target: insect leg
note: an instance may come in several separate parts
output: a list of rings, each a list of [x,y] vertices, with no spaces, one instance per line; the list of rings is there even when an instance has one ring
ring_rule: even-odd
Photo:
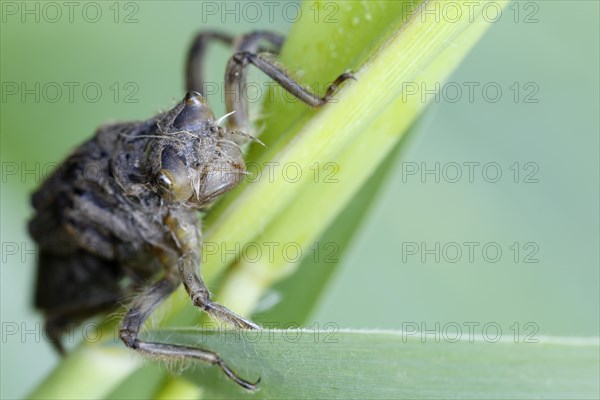
[[[260,326],[249,320],[244,318],[218,303],[213,302],[210,297],[210,294],[204,281],[194,272],[199,264],[199,254],[185,254],[180,260],[179,267],[184,284],[187,291],[194,304],[205,311],[214,318],[231,324],[241,329],[260,329]]]
[[[225,81],[225,95],[227,112],[236,111],[228,120],[230,128],[245,131],[248,127],[248,105],[243,96],[246,83],[246,68],[250,63],[281,85],[284,89],[297,98],[312,107],[319,107],[328,102],[343,82],[349,79],[354,79],[353,73],[347,72],[337,77],[333,83],[327,87],[325,95],[320,96],[306,89],[292,78],[272,61],[263,54],[249,51],[241,51],[231,57],[226,68]]]
[[[250,390],[255,390],[258,382],[252,383],[240,378],[220,357],[217,353],[200,348],[188,346],[155,342],[143,341],[138,339],[139,332],[145,321],[154,309],[174,291],[181,284],[176,274],[171,273],[146,290],[136,298],[120,324],[120,339],[129,347],[150,355],[180,358],[191,358],[214,365],[218,365],[225,374],[239,385]]]
[[[245,329],[260,329],[260,326],[238,315],[227,308],[211,300],[210,292],[202,279],[196,272],[200,264],[200,237],[199,232],[196,226],[188,222],[189,219],[182,215],[177,215],[173,213],[167,218],[166,222],[170,229],[181,252],[178,263],[178,267],[181,279],[187,292],[195,305],[205,311],[214,318],[221,321],[229,323],[238,328]]]
[[[145,290],[135,298],[124,318],[121,322],[120,329],[120,337],[125,344],[129,347],[136,349],[140,348],[140,342],[137,338],[140,330],[146,320],[154,309],[174,291],[180,283],[177,277],[173,274],[168,274],[164,278]]]
[[[188,53],[186,65],[186,92],[195,91],[204,94],[204,79],[203,62],[207,46],[210,42],[217,41],[221,42],[227,45],[233,45],[234,37],[232,36],[215,31],[207,31],[199,34],[195,37],[192,45]]]
[[[271,31],[256,31],[243,35],[236,39],[236,43],[234,47],[234,53],[242,52],[246,51],[251,52],[265,52],[267,51],[275,54],[279,53],[285,39],[285,36]],[[271,46],[269,47],[260,46],[260,43],[268,42]]]
[[[190,92],[195,91],[204,94],[204,74],[203,63],[207,46],[212,42],[220,42],[226,45],[234,46],[235,52],[246,51],[256,52],[257,51],[268,51],[265,47],[259,46],[262,41],[267,41],[273,45],[270,51],[278,53],[284,40],[284,36],[272,32],[264,31],[256,31],[236,38],[230,35],[215,31],[205,31],[196,36],[188,53],[186,64],[186,91]]]

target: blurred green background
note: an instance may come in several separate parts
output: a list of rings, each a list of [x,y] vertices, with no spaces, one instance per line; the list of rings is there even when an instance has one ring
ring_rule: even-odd
[[[522,327],[531,321],[538,330],[534,335],[599,336],[599,4],[588,1],[513,2],[465,60],[409,136],[391,175],[337,270],[310,320],[323,324],[334,321],[339,327],[401,329],[416,323],[430,329],[452,323],[497,323],[504,337],[513,338],[515,322],[521,327],[520,338],[533,331]],[[42,318],[31,307],[34,267],[33,244],[26,234],[26,221],[30,217],[29,196],[50,164],[60,161],[72,148],[91,135],[99,124],[112,121],[144,119],[170,106],[183,95],[183,59],[194,32],[212,27],[236,34],[261,28],[287,32],[291,18],[275,7],[272,17],[263,11],[262,18],[209,15],[203,2],[149,2],[97,3],[102,14],[97,23],[93,8],[83,13],[87,3],[78,3],[70,23],[68,9],[58,3],[63,15],[55,23],[56,12],[39,3],[2,2],[1,48],[2,91],[0,124],[2,168],[1,219],[2,247],[1,290],[2,347],[1,398],[23,397],[59,360],[47,343],[26,330],[35,331]],[[209,81],[221,82],[227,51],[216,47],[210,53]],[[458,243],[464,252],[458,262],[453,262],[453,244],[439,262],[422,251],[436,246]],[[494,263],[485,260],[480,249],[488,242],[502,248],[502,258]],[[491,163],[503,173],[499,181],[491,184],[496,168],[482,176],[482,166]],[[22,84],[31,89],[40,82],[39,102],[32,93],[22,98]],[[464,242],[480,242],[470,263]],[[439,162],[440,182],[431,174],[420,177],[422,168],[434,169]],[[218,115],[224,111],[219,95],[210,99]],[[466,163],[479,163],[470,183]],[[461,166],[462,178],[454,184],[455,164]],[[403,252],[415,242],[419,248],[414,256]],[[103,90],[97,102],[92,102],[95,86]],[[533,249],[538,263],[524,262]],[[69,99],[68,82],[79,84]],[[56,103],[55,83],[63,89]],[[22,7],[40,11],[23,15]],[[495,102],[495,87],[503,91]],[[520,249],[516,261],[514,242]],[[455,99],[457,86],[463,95]],[[475,87],[470,99],[469,86]]]

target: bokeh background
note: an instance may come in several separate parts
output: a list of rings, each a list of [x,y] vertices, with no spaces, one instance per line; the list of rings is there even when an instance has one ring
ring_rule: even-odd
[[[450,78],[438,100],[433,102],[403,145],[401,156],[347,252],[343,255],[332,280],[310,319],[321,324],[334,321],[339,327],[401,329],[412,323],[431,329],[451,323],[498,323],[505,337],[512,337],[518,323],[520,339],[535,329],[535,336],[597,337],[599,333],[599,3],[591,1],[513,2]],[[291,24],[276,7],[272,19],[266,12],[259,19],[207,14],[202,2],[99,2],[100,20],[85,2],[78,2],[71,19],[68,9],[58,3],[62,17],[39,2],[2,2],[1,73],[2,92],[0,124],[2,165],[1,222],[2,243],[1,294],[2,342],[0,398],[16,398],[27,394],[59,361],[49,345],[39,335],[40,316],[30,307],[35,268],[32,242],[26,234],[26,222],[31,215],[29,197],[48,167],[61,160],[73,147],[90,136],[98,125],[112,121],[144,119],[170,106],[183,95],[183,59],[194,32],[212,27],[233,33],[265,28],[285,33]],[[210,50],[209,80],[220,83],[227,54],[225,49]],[[454,263],[454,245],[437,261],[422,250],[435,248],[437,242],[440,247],[458,242],[464,254]],[[498,262],[486,261],[481,248],[489,242],[503,251]],[[437,162],[441,173],[439,183],[432,174],[420,175],[422,168],[434,169]],[[465,242],[478,242],[472,263],[466,252]],[[33,88],[40,82],[39,100],[32,94],[22,95],[22,88]],[[211,100],[218,115],[224,110],[219,95]],[[470,182],[466,163],[479,163]],[[402,251],[415,242],[419,248],[414,256]],[[462,178],[453,184],[455,165],[461,166]],[[102,93],[94,103],[94,87],[101,87]],[[71,99],[66,84],[76,83]],[[498,169],[503,176],[492,184]],[[457,87],[462,88],[462,96],[455,97]],[[481,167],[491,164],[486,175]],[[55,82],[63,89],[58,96]],[[90,83],[87,95],[81,90]],[[35,10],[28,15],[22,7]],[[469,84],[475,88],[469,97]]]

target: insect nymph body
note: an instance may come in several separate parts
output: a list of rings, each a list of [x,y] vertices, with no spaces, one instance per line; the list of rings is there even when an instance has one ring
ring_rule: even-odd
[[[295,96],[314,107],[325,104],[341,82],[353,76],[348,73],[342,74],[328,89],[324,97],[319,97],[304,89],[260,53],[267,49],[278,53],[284,38],[271,32],[254,32],[237,39],[213,31],[198,35],[190,52],[187,67],[187,95],[174,108],[147,121],[109,125],[100,128],[93,137],[78,148],[32,197],[36,213],[28,227],[40,250],[35,305],[45,313],[47,330],[56,347],[62,352],[61,334],[68,325],[79,322],[102,311],[113,309],[127,296],[137,292],[120,325],[120,338],[128,347],[153,355],[191,358],[218,365],[230,378],[247,389],[254,389],[256,385],[237,376],[216,353],[204,349],[173,344],[141,341],[137,335],[151,312],[182,283],[194,304],[215,318],[242,329],[259,329],[258,325],[211,301],[209,292],[197,271],[200,264],[200,224],[196,212],[205,208],[219,196],[231,189],[243,179],[245,171],[241,145],[250,137],[243,132],[248,128],[247,105],[240,94],[245,83],[247,66],[252,64],[267,74]],[[227,112],[235,112],[229,117],[227,126],[222,128],[199,91],[203,86],[200,63],[207,43],[213,39],[235,46],[235,53],[229,61],[225,75]]]

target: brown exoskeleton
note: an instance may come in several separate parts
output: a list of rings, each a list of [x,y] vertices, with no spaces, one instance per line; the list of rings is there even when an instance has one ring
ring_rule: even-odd
[[[218,365],[227,376],[246,389],[255,390],[256,384],[238,377],[214,351],[181,345],[138,340],[141,327],[153,310],[183,282],[193,304],[217,319],[242,329],[259,329],[258,325],[211,301],[208,289],[197,272],[200,264],[200,225],[196,211],[204,209],[219,196],[236,186],[246,174],[241,145],[248,140],[248,107],[241,94],[246,81],[246,67],[251,64],[265,73],[289,92],[313,108],[326,104],[342,82],[352,77],[351,73],[340,74],[322,98],[305,89],[265,56],[264,51],[279,52],[285,38],[272,32],[254,32],[236,39],[218,32],[207,32],[197,35],[189,54],[187,65],[187,95],[173,109],[142,122],[121,123],[101,127],[92,138],[77,148],[55,173],[33,194],[32,201],[36,212],[28,228],[40,248],[35,305],[45,313],[47,330],[56,348],[62,353],[61,335],[66,327],[104,311],[116,308],[126,296],[137,293],[120,324],[119,336],[128,347],[153,355],[191,358]],[[201,64],[207,43],[218,41],[234,46],[234,54],[227,64],[225,76],[226,106],[229,115],[227,127],[221,127],[200,92],[203,85]]]

